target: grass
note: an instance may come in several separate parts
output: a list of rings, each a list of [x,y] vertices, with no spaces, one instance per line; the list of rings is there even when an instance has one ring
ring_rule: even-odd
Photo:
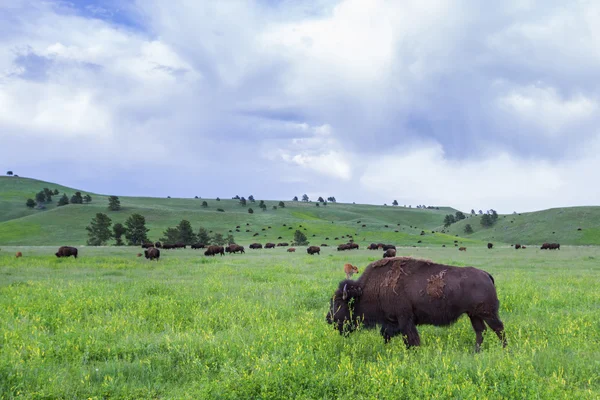
[[[503,350],[494,334],[486,334],[481,354],[473,354],[475,337],[466,316],[450,327],[420,327],[422,347],[406,350],[399,337],[386,346],[377,331],[359,331],[343,339],[325,321],[328,299],[343,276],[342,265],[349,261],[362,269],[382,253],[364,250],[340,253],[329,247],[319,256],[307,256],[303,247],[296,254],[287,254],[284,249],[249,251],[244,255],[207,258],[192,250],[164,251],[159,263],[136,258],[137,248],[81,248],[78,260],[54,258],[55,247],[2,247],[0,255],[0,398],[170,398],[269,399],[292,398],[310,399],[367,398],[588,399],[600,397],[600,310],[599,247],[562,247],[562,251],[514,250],[506,245],[489,251],[480,245],[464,253],[452,248],[401,248],[398,253],[460,266],[473,265],[490,272],[495,278],[501,304],[500,315],[507,329],[509,347]],[[22,250],[24,257],[16,260],[13,252]]]

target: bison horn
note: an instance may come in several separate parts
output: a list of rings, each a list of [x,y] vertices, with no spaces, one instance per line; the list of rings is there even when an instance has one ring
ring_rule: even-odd
[[[343,294],[342,299],[345,301],[346,300],[348,296],[347,289],[347,284],[345,284],[343,290]]]

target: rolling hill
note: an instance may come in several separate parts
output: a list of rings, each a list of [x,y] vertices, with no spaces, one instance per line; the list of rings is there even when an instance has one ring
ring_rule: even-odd
[[[315,203],[285,201],[285,208],[272,209],[280,200],[265,200],[267,211],[261,211],[257,202],[243,207],[235,200],[133,197],[120,197],[122,209],[115,212],[107,210],[108,196],[91,193],[92,204],[56,206],[59,196],[55,196],[53,202],[48,204],[46,210],[28,209],[25,205],[26,200],[45,187],[70,195],[78,190],[52,183],[21,177],[0,177],[0,245],[58,245],[67,244],[80,245],[86,243],[87,235],[85,228],[97,212],[107,213],[113,223],[124,222],[133,212],[145,216],[150,240],[158,240],[166,228],[177,225],[182,219],[189,220],[196,231],[200,227],[225,234],[232,233],[238,243],[245,244],[253,242],[291,242],[296,229],[303,230],[311,244],[327,243],[331,246],[347,241],[342,236],[352,235],[359,244],[374,242],[388,242],[403,246],[427,246],[452,245],[455,239],[465,245],[478,245],[483,242],[536,244],[548,241],[569,245],[600,245],[600,207],[583,207],[561,208],[511,215],[501,215],[493,228],[482,228],[478,216],[470,216],[446,229],[446,234],[441,233],[444,215],[457,212],[451,207],[442,207],[438,210],[411,209],[400,207],[338,203],[317,207]],[[463,229],[469,222],[475,232],[467,236]],[[248,214],[247,208],[253,208],[254,214]],[[207,200],[207,209],[200,205]]]

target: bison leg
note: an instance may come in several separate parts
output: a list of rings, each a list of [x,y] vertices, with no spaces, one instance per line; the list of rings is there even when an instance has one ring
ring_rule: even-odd
[[[490,328],[494,331],[502,343],[503,347],[507,347],[507,341],[505,335],[503,322],[496,316],[492,316],[494,317],[485,318],[485,321]]]
[[[413,321],[411,320],[402,320],[395,324],[386,324],[382,325],[381,332],[382,336],[384,337],[385,343],[388,343],[391,339],[393,337],[400,333],[402,334],[403,340],[407,348],[420,345],[420,339],[419,334]]]
[[[471,321],[472,326],[476,334],[476,342],[475,351],[477,354],[480,350],[481,345],[483,341],[483,333],[486,329],[485,325],[484,320],[479,317],[473,316],[469,316]]]

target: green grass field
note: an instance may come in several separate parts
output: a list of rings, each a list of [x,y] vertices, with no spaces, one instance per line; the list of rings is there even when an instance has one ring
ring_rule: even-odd
[[[207,258],[191,250],[164,251],[158,263],[134,257],[140,248],[81,248],[79,259],[55,259],[56,247],[2,247],[0,260],[0,398],[110,398],[271,399],[415,399],[419,398],[512,399],[600,399],[600,247],[562,247],[561,251],[514,250],[507,246],[487,250],[482,246],[470,247],[466,253],[450,248],[402,248],[398,253],[460,266],[473,265],[493,274],[501,303],[500,315],[505,324],[510,346],[504,350],[493,333],[486,333],[482,353],[474,354],[475,335],[466,316],[450,327],[420,326],[422,347],[406,350],[400,337],[385,345],[377,330],[356,332],[344,339],[325,322],[329,297],[343,276],[342,265],[350,261],[361,269],[381,256],[379,251],[338,252],[329,247],[319,256],[307,256],[303,247],[296,254],[287,254],[284,249],[249,251],[244,255]],[[14,258],[14,251],[23,251],[23,258]]]

